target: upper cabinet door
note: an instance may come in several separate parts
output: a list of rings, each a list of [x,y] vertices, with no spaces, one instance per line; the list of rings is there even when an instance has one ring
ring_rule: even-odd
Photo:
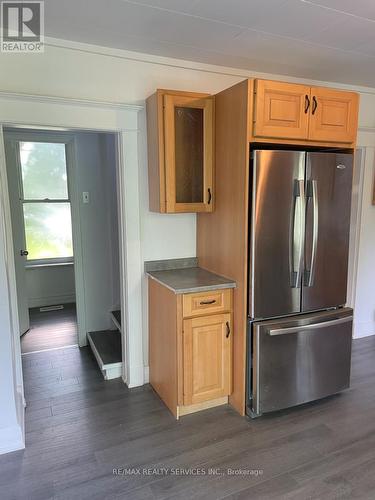
[[[316,87],[311,87],[311,113],[309,135],[309,140],[348,143],[354,143],[356,139],[358,120],[358,110],[359,98],[357,93],[339,91],[331,89]]]
[[[165,162],[166,202],[166,212],[211,212],[213,205],[213,102],[212,97],[202,98],[196,98],[178,95],[168,95],[164,95],[164,130],[165,142],[164,146]]]
[[[278,138],[293,139],[308,139],[310,99],[310,87],[306,86],[265,80],[257,80],[256,83],[254,137]]]

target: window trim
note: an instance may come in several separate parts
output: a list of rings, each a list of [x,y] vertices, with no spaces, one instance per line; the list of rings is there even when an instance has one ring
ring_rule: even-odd
[[[74,258],[73,256],[71,257],[50,258],[42,259],[32,259],[26,260],[25,267],[27,269],[37,268],[44,267],[49,267],[69,265],[74,265]]]

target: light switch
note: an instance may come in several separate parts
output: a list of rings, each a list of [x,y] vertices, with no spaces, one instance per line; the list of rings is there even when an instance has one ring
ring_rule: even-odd
[[[88,204],[90,200],[89,199],[89,192],[83,192],[82,195],[83,203],[84,203]]]

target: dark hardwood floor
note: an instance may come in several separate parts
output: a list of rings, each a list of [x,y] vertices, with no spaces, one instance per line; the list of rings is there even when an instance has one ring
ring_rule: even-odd
[[[104,381],[88,348],[72,348],[27,355],[23,359],[27,405],[26,412],[26,450],[0,456],[0,496],[1,500],[20,499],[144,499],[296,499],[375,499],[375,336],[353,342],[352,385],[348,391],[322,401],[250,421],[237,415],[231,408],[226,406],[183,417],[179,422],[175,420],[149,386],[128,390],[120,380]]]
[[[77,327],[76,308],[75,304],[64,304],[64,309],[44,312],[40,312],[39,308],[34,308],[29,310],[30,320],[30,330],[21,337],[21,347],[22,353],[27,353],[55,348],[59,348],[78,344],[78,334]]]

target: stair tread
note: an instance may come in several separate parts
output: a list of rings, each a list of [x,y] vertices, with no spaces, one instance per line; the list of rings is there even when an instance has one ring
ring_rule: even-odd
[[[109,330],[105,331],[100,331],[90,332],[90,336],[93,343],[102,361],[103,365],[106,365],[121,362],[122,358],[121,333],[117,330]]]

